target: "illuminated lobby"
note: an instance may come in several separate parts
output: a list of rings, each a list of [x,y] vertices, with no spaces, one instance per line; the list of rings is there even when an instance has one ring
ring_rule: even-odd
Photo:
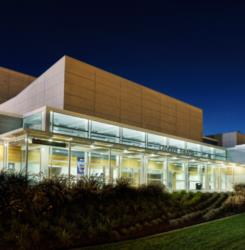
[[[133,83],[120,81],[121,92],[109,90],[108,81],[114,89],[121,78],[71,58],[64,57],[37,79],[32,79],[12,97],[8,97],[0,105],[0,111],[2,115],[2,121],[13,119],[6,123],[6,128],[0,133],[0,169],[11,172],[21,172],[33,180],[40,181],[45,178],[65,177],[71,182],[75,182],[83,177],[92,177],[97,178],[107,184],[115,184],[118,178],[127,178],[133,186],[154,183],[163,183],[170,192],[177,190],[219,192],[232,190],[235,183],[245,183],[245,164],[229,158],[229,152],[226,148],[202,142],[202,111],[195,107],[151,90]],[[89,91],[92,85],[92,73],[98,69],[95,82],[96,88]],[[137,87],[141,94],[137,105],[130,102],[137,100]],[[113,107],[119,92],[120,100],[118,107]],[[122,98],[129,99],[129,110],[123,106],[126,101]],[[161,108],[156,113],[157,105],[156,98],[159,98]],[[108,95],[108,100],[103,97],[100,104],[101,93]],[[8,129],[10,123],[17,126]],[[88,93],[81,94],[87,88]],[[92,104],[88,101],[94,97]],[[138,104],[140,112],[135,108]],[[87,94],[95,95],[90,98]],[[14,74],[11,70],[7,74]],[[124,90],[126,84],[128,91]],[[102,80],[98,80],[100,75]],[[108,92],[104,86],[108,87]]]

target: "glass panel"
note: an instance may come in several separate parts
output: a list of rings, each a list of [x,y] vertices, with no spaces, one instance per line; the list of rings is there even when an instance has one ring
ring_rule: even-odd
[[[109,154],[108,150],[102,149],[96,149],[98,150],[94,150],[88,154],[89,158],[89,176],[92,176],[98,178],[104,183],[108,183],[109,181],[109,174],[110,176],[109,169]]]
[[[225,160],[226,158],[226,151],[222,149],[220,149],[214,148],[215,159]]]
[[[150,159],[148,160],[147,175],[147,182],[148,184],[153,183],[163,183],[163,160],[157,159]]]
[[[186,142],[175,139],[169,138],[169,146],[171,147],[175,147],[179,149],[184,149],[185,147],[185,143]]]
[[[210,164],[209,166],[208,164],[207,171],[207,180],[208,190],[211,191],[219,191],[219,184],[220,182],[219,177],[220,175],[219,166],[214,164]]]
[[[121,165],[122,154],[123,154],[121,150],[112,149],[111,152],[111,159],[112,175],[112,180],[114,184],[115,184],[118,178],[120,177]]]
[[[119,142],[119,127],[117,126],[107,124],[94,121],[92,121],[92,126],[91,137],[92,139],[96,139],[108,141],[113,142]]]
[[[24,140],[20,140],[20,141],[8,143],[8,156],[7,169],[5,170],[12,172],[16,172],[25,174],[25,159],[24,161],[25,153],[25,142]]]
[[[245,169],[244,167],[240,167],[236,166],[234,168],[234,185],[237,184],[243,183],[244,185],[245,181]]]
[[[187,142],[187,148],[188,154],[194,156],[198,156],[198,157],[202,155],[201,150],[201,146],[198,144]]]
[[[195,190],[202,190],[204,188],[203,185],[202,180],[204,179],[202,178],[205,174],[205,169],[201,166],[197,164],[193,163],[194,164],[189,163],[188,171],[189,183],[189,189],[190,191]]]
[[[140,171],[142,163],[142,161],[141,157],[134,155],[124,155],[122,158],[121,172],[121,176],[125,178],[129,179],[130,183],[134,186],[138,186],[140,183]]]
[[[38,181],[41,179],[41,173],[40,169],[41,165],[41,149],[39,145],[29,145],[28,149],[28,177],[33,180]]]
[[[32,115],[25,117],[24,116],[23,122],[23,126],[24,128],[28,128],[38,130],[42,130],[43,126],[42,125],[44,121],[42,121],[43,112],[38,112],[40,113],[36,113]]]
[[[214,149],[211,147],[206,146],[202,146],[202,156],[210,159],[214,159],[215,158],[214,155]]]
[[[166,145],[166,137],[161,136],[153,134],[148,133],[148,143],[147,147],[150,148],[154,149],[161,150],[161,146],[164,145]]]
[[[225,191],[230,190],[232,182],[231,183],[232,179],[232,169],[227,167],[228,166],[222,166],[220,169],[220,185],[221,191]]]
[[[145,147],[145,133],[140,131],[133,130],[131,129],[123,128],[123,136],[122,140],[124,144],[132,145],[136,146]]]
[[[184,167],[184,163],[183,163],[180,161],[173,162],[173,161],[169,163],[168,170],[169,178],[170,190],[176,191],[177,190],[184,190],[185,188],[185,180]]]
[[[71,180],[74,181],[84,176],[87,176],[88,172],[87,165],[87,154],[89,154],[85,151],[88,151],[83,147],[82,147],[77,144],[73,144],[71,148],[71,171],[70,169],[71,176]]]
[[[52,114],[51,112],[51,126],[50,130],[56,133],[64,134],[69,135],[80,137],[87,137],[88,125],[88,120],[86,119],[81,118],[67,115],[62,114],[53,112]]]
[[[64,177],[68,178],[68,166],[69,162],[68,157],[68,150],[65,148],[53,147],[49,147],[49,159],[48,170],[48,174],[50,178]]]

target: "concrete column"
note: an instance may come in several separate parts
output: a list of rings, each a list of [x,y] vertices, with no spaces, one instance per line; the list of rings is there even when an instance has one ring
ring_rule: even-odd
[[[186,161],[184,164],[184,171],[185,183],[185,187],[186,191],[189,191],[189,161]]]
[[[48,177],[48,169],[49,165],[48,167],[49,159],[49,147],[47,146],[41,146],[41,150],[40,163],[40,176],[42,180],[42,177]]]
[[[209,181],[208,170],[208,166],[206,163],[205,168],[205,191],[208,191],[209,189]]]
[[[91,174],[90,171],[91,157],[91,152],[89,152],[87,153],[88,159],[88,172],[87,170],[88,174],[88,176],[89,178]]]
[[[147,160],[145,156],[143,155],[142,154],[141,161],[140,176],[140,182],[141,186],[143,184],[147,184],[146,176],[147,172]]]
[[[71,177],[71,144],[72,143],[68,142],[68,179],[70,185]]]
[[[88,152],[84,152],[85,166],[85,176],[88,177],[89,175],[89,159]]]
[[[111,148],[109,148],[108,156],[108,160],[109,174],[109,184],[113,184],[113,170],[111,162]]]
[[[169,186],[169,181],[168,166],[168,157],[166,157],[163,163],[163,169],[164,183],[163,183],[166,187],[167,189],[171,188]]]
[[[197,169],[198,167],[198,173],[199,181],[203,187],[203,177],[202,168],[203,166],[199,164],[198,165]]]
[[[25,142],[25,175],[27,179],[28,177],[28,154],[29,148],[28,135],[26,135]]]
[[[122,176],[121,172],[122,166],[122,156],[120,155],[117,156],[118,166],[118,178],[121,178]]]
[[[4,150],[3,154],[4,152],[3,159],[3,169],[6,170],[8,165],[8,149],[9,145],[8,142],[4,142],[4,145],[3,152]]]

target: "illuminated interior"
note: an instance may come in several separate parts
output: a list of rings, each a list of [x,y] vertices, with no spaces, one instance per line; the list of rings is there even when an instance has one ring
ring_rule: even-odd
[[[163,134],[146,131],[131,127],[125,127],[121,124],[109,123],[105,121],[94,120],[90,117],[72,114],[62,111],[45,109],[24,118],[23,129],[14,131],[1,135],[0,154],[0,168],[6,171],[23,172],[29,177],[38,181],[46,178],[65,177],[71,181],[75,181],[84,176],[96,178],[107,184],[114,184],[118,178],[123,177],[128,179],[132,186],[137,186],[143,184],[162,183],[171,191],[182,190],[199,191],[223,191],[232,190],[234,184],[245,181],[245,170],[244,165],[228,162],[226,158],[226,150],[223,148]]]

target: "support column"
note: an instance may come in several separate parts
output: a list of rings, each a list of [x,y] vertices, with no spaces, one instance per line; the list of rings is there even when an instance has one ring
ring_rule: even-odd
[[[168,157],[166,157],[163,163],[163,171],[164,181],[163,183],[166,187],[167,189],[171,188],[169,186],[169,181],[168,166]]]
[[[88,177],[90,177],[90,172],[91,158],[91,152],[89,152],[87,153],[88,157],[88,169],[87,174],[88,172]]]
[[[185,183],[185,187],[186,191],[189,191],[189,161],[187,160],[184,164],[184,171]]]
[[[68,142],[68,182],[70,186],[71,178],[71,142]]]
[[[28,135],[26,135],[25,142],[25,175],[27,179],[28,177],[28,154],[29,148]]]
[[[199,182],[202,186],[203,188],[203,177],[202,168],[203,166],[198,164],[197,169],[198,167],[198,172]]]
[[[232,166],[232,189],[234,189],[235,181],[235,168],[236,167]]]
[[[108,159],[109,174],[109,178],[108,182],[109,184],[113,184],[113,170],[111,162],[111,148],[109,148]]]
[[[205,191],[207,192],[209,189],[209,181],[208,170],[208,166],[206,163],[205,168]]]
[[[4,145],[3,152],[4,150],[3,155],[4,153],[3,158],[3,169],[6,170],[8,165],[8,146],[9,146],[8,142],[4,142]]]
[[[221,167],[219,164],[218,169],[218,191],[221,192]]]
[[[146,178],[147,162],[147,158],[146,160],[144,153],[141,158],[141,162],[140,175],[140,182],[141,186],[143,184],[147,184]]]
[[[89,168],[89,159],[88,155],[89,153],[88,152],[84,152],[85,166],[85,176],[88,177],[89,175],[88,166]]]
[[[118,178],[121,178],[122,177],[121,173],[122,163],[122,157],[123,156],[119,155],[117,157],[117,162],[118,166],[117,164],[118,168]]]
[[[48,174],[49,168],[48,170],[49,166],[48,167],[49,163],[49,147],[47,146],[41,146],[41,150],[40,165],[40,179],[42,179],[44,177],[48,177],[49,173]]]

